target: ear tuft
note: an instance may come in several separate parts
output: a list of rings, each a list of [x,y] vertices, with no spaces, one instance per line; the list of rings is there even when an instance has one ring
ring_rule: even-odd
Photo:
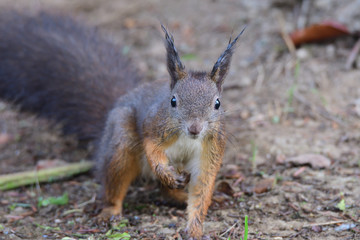
[[[165,34],[165,43],[167,54],[167,65],[168,71],[171,77],[171,88],[173,88],[178,80],[185,78],[187,74],[184,66],[180,60],[179,56],[174,44],[174,39],[173,37],[161,23],[161,25],[162,30]]]
[[[229,70],[232,56],[235,46],[239,38],[242,34],[244,31],[246,27],[243,28],[243,29],[232,42],[231,38],[230,37],[229,43],[226,49],[221,55],[218,59],[213,68],[210,74],[210,78],[216,83],[219,90],[220,91],[225,78]]]

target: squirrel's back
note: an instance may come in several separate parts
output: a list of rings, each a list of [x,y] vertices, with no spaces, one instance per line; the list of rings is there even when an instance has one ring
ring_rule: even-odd
[[[98,35],[95,30],[83,26],[68,16],[40,12],[35,14],[26,14],[19,12],[2,10],[0,14],[0,97],[6,100],[20,105],[23,110],[30,111],[62,123],[66,134],[76,134],[80,140],[89,140],[97,137],[102,130],[108,112],[118,97],[135,86],[140,82],[140,77],[127,58],[122,53],[120,48]]]

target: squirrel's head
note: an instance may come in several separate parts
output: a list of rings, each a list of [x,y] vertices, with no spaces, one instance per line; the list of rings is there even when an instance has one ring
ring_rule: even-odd
[[[191,138],[196,139],[214,131],[218,131],[219,122],[223,112],[221,105],[221,99],[222,85],[229,70],[231,59],[237,40],[243,32],[245,27],[241,32],[233,41],[230,40],[226,49],[217,60],[211,72],[197,72],[191,71],[187,72],[179,57],[178,53],[175,47],[173,36],[162,26],[165,36],[165,42],[167,54],[167,65],[171,80],[170,86],[171,90],[169,101],[170,114],[179,121],[182,132]]]

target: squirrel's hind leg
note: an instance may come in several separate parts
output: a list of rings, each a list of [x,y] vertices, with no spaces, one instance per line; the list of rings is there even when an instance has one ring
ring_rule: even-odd
[[[136,129],[136,123],[132,108],[115,108],[110,114],[106,125],[104,134],[101,143],[98,156],[98,167],[101,173],[101,181],[103,185],[104,208],[98,217],[98,220],[105,221],[113,216],[120,215],[122,212],[123,201],[129,186],[134,179],[141,173],[140,162],[141,145],[137,143],[139,138]]]

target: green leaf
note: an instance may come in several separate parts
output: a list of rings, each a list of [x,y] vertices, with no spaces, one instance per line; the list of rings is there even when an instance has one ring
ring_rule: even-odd
[[[335,206],[342,211],[345,211],[346,207],[345,200],[344,199],[340,199],[342,200]]]
[[[107,231],[105,235],[106,236],[110,236],[112,233],[112,229],[111,229]]]
[[[120,221],[117,225],[112,227],[112,230],[120,230],[122,228],[127,226],[129,222],[128,219],[124,219]]]
[[[60,231],[62,230],[58,227],[52,227],[43,225],[36,223],[34,223],[36,226],[45,230],[51,230]]]
[[[245,224],[244,235],[243,240],[247,240],[248,236],[248,217],[249,216],[245,215]]]
[[[110,239],[117,240],[127,240],[131,238],[131,235],[125,232],[123,233],[117,233],[106,236]]]
[[[67,204],[69,200],[68,195],[67,193],[66,193],[59,197],[51,197],[44,199],[42,198],[44,197],[39,197],[38,202],[38,207],[42,207],[50,205],[63,205]]]

